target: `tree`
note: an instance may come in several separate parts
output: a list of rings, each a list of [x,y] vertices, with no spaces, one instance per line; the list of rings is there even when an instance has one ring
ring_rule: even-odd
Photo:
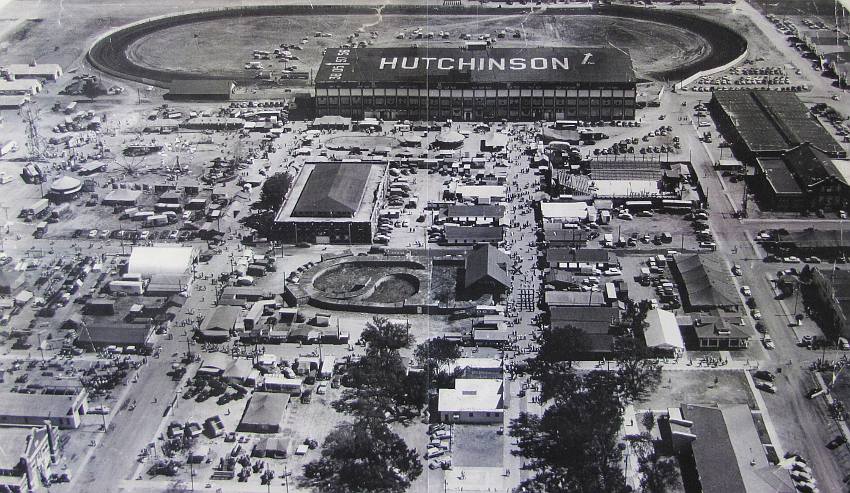
[[[661,378],[661,366],[656,360],[649,358],[647,349],[643,346],[639,346],[635,340],[626,340],[616,355],[617,367],[616,373],[620,383],[620,392],[623,399],[627,402],[643,399],[657,387]]]
[[[89,98],[90,101],[92,101],[96,98],[107,93],[101,82],[96,78],[90,78],[85,80],[82,88],[82,94]]]
[[[532,478],[523,482],[521,486],[532,492],[591,492],[602,491],[615,493],[625,491],[625,482],[620,466],[622,455],[618,435],[622,422],[622,410],[616,392],[611,392],[616,382],[609,372],[593,371],[583,376],[577,376],[570,368],[565,375],[571,376],[569,394],[559,394],[540,417],[523,413],[511,423],[511,435],[517,439],[518,450],[513,453],[526,459],[526,466],[537,471]]]
[[[352,423],[343,423],[331,432],[324,441],[320,458],[304,465],[305,486],[310,486],[319,491],[332,493],[353,492],[385,493],[404,491],[421,474],[423,469],[415,449],[408,448],[403,439],[396,434],[384,423],[377,419],[360,419]]]
[[[548,327],[544,329],[541,335],[543,342],[535,359],[537,363],[549,364],[553,363],[566,362],[570,367],[572,362],[578,359],[580,355],[588,350],[590,346],[589,339],[586,332],[573,326],[566,326],[568,327],[558,328]]]
[[[348,387],[343,391],[340,398],[332,404],[338,411],[351,413],[359,416],[383,418],[389,414],[397,419],[405,419],[418,412],[427,402],[427,375],[408,372],[399,353],[399,349],[410,347],[415,341],[405,324],[394,323],[384,317],[374,317],[372,321],[368,322],[361,336],[367,347],[366,354],[350,367],[342,382]],[[415,408],[414,412],[406,412],[411,408]]]
[[[404,323],[395,323],[386,318],[376,316],[368,323],[361,335],[361,340],[367,344],[367,351],[372,351],[381,352],[386,350],[397,351],[401,349],[410,347],[415,341],[414,337],[410,335],[408,325]]]
[[[654,414],[651,410],[646,412],[645,412],[642,418],[642,424],[647,429],[647,433],[651,433],[656,423]]]
[[[275,212],[270,210],[266,210],[246,216],[240,220],[243,225],[256,231],[260,237],[268,237],[272,231],[274,223]]]
[[[673,457],[663,457],[658,454],[649,434],[643,434],[638,438],[632,441],[632,447],[638,460],[638,471],[641,475],[641,487],[644,493],[666,493],[679,487],[681,483],[678,471]]]
[[[427,367],[439,368],[453,362],[462,356],[462,352],[458,343],[449,339],[441,338],[435,338],[425,341],[417,346],[414,351],[414,356],[420,365]]]
[[[280,208],[286,195],[290,189],[293,181],[292,176],[288,173],[277,173],[269,177],[263,184],[260,196],[259,205],[263,208],[270,210],[276,210]]]

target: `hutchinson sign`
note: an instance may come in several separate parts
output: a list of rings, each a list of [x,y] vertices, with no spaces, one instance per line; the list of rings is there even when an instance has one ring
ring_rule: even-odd
[[[328,50],[317,73],[316,84],[374,83],[418,83],[437,82],[441,83],[556,82],[615,82],[634,83],[635,79],[630,57],[626,52],[611,48],[492,48],[485,50],[467,50],[459,48],[344,48]]]

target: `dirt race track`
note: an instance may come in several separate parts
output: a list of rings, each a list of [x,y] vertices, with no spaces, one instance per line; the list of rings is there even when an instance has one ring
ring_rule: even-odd
[[[707,68],[721,65],[737,57],[746,50],[746,40],[734,31],[704,18],[682,13],[621,7],[588,9],[554,8],[529,13],[527,9],[511,8],[483,10],[426,8],[413,6],[387,6],[379,15],[374,8],[351,6],[318,6],[314,8],[289,6],[282,7],[250,7],[194,12],[151,19],[119,29],[100,38],[88,53],[88,60],[97,68],[112,75],[164,87],[173,79],[200,78],[232,79],[244,84],[254,82],[254,73],[242,67],[252,59],[253,50],[273,50],[282,45],[300,45],[296,70],[308,72],[318,67],[324,48],[342,45],[361,27],[363,32],[353,42],[369,39],[375,47],[396,46],[400,43],[439,46],[464,46],[460,34],[469,33],[476,39],[478,35],[488,33],[494,36],[504,29],[508,36],[497,41],[497,46],[514,47],[537,45],[545,40],[566,46],[611,46],[630,51],[638,76],[649,79],[675,81]],[[396,33],[410,33],[418,27],[427,32],[449,31],[451,35],[444,39],[397,40]],[[276,60],[264,60],[265,70],[280,71],[284,66]],[[315,32],[333,33],[332,37],[314,37]],[[371,31],[379,33],[373,40],[368,38]],[[307,81],[292,81],[294,85],[305,85]],[[521,38],[512,38],[513,32],[521,32]]]

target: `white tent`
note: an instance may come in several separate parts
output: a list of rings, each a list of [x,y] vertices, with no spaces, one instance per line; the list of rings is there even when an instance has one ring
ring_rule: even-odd
[[[646,319],[648,326],[644,331],[644,335],[647,347],[671,350],[684,350],[684,342],[674,313],[663,309],[654,309],[648,311]]]
[[[191,247],[154,246],[152,247],[135,247],[130,256],[128,268],[128,273],[140,274],[144,277],[158,274],[178,276],[185,274],[191,270],[191,266],[197,251]]]

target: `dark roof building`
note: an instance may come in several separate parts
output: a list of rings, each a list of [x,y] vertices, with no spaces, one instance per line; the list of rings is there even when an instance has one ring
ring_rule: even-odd
[[[236,430],[242,432],[261,433],[277,433],[280,431],[283,418],[290,401],[290,395],[286,393],[277,393],[255,392],[254,393],[245,409],[243,416]]]
[[[432,86],[443,84],[472,87],[507,87],[513,84],[537,85],[554,87],[583,82],[592,83],[600,81],[633,84],[636,80],[630,56],[623,50],[605,47],[587,47],[573,48],[559,47],[491,48],[473,51],[450,47],[426,48],[411,46],[391,48],[328,49],[315,78],[316,87],[346,85],[357,87],[366,84],[373,84],[379,87],[416,86],[424,85],[426,80]]]
[[[372,242],[377,223],[377,208],[385,192],[388,162],[381,160],[364,161],[363,160],[338,162],[316,161],[307,161],[295,178],[289,192],[276,216],[270,239],[294,243],[325,243],[368,244]]]
[[[585,333],[588,346],[579,356],[586,360],[599,359],[610,356],[613,352],[615,336],[614,331],[615,327],[620,321],[620,313],[617,307],[598,307],[554,306],[549,309],[551,328],[556,329],[565,329],[569,327],[574,327]]]
[[[230,333],[234,328],[239,317],[242,311],[240,307],[234,306],[217,306],[212,312],[207,314],[200,326],[199,331],[204,341],[219,343],[227,341],[230,337]]]
[[[303,217],[352,217],[358,209],[365,191],[370,172],[371,165],[350,163],[346,164],[336,163],[329,163],[316,166],[312,171],[299,197],[292,215]]]
[[[153,333],[153,325],[145,323],[93,323],[78,331],[75,345],[84,350],[96,350],[111,346],[115,346],[125,348],[131,346],[141,349],[150,345],[150,339]]]
[[[659,417],[658,424],[659,432],[665,445],[678,454],[687,454],[693,457],[692,466],[697,470],[686,474],[698,480],[703,493],[758,492],[776,492],[793,491],[774,473],[775,467],[768,461],[750,410],[746,404],[722,405],[706,405],[684,404],[679,408],[671,408],[669,414]]]
[[[794,93],[759,90],[755,91],[718,91],[713,94],[711,109],[720,130],[731,144],[736,153],[746,161],[751,161],[759,157],[778,157],[785,151],[807,142],[833,157],[846,157],[847,153],[843,148],[822,126]]]
[[[444,229],[444,236],[446,244],[453,245],[473,245],[481,243],[486,243],[494,245],[502,241],[504,236],[504,228],[501,226],[466,226],[446,225]]]
[[[834,328],[839,336],[850,339],[850,271],[837,269],[813,269],[812,276],[812,284],[815,288],[814,292],[817,294],[819,304],[825,308],[823,315]]]
[[[176,100],[229,100],[235,88],[234,82],[226,80],[202,79],[176,79],[171,82],[166,98]]]
[[[315,78],[317,114],[359,118],[372,117],[397,120],[454,119],[479,121],[500,118],[519,120],[577,118],[634,119],[636,77],[629,54],[623,50],[606,47],[524,47],[469,50],[460,48],[407,46],[391,48],[339,48],[327,50]],[[536,91],[534,95],[520,91]]]
[[[448,206],[446,216],[450,219],[481,218],[490,219],[500,219],[504,217],[505,211],[505,207],[501,205],[475,205],[453,204]]]
[[[551,248],[547,251],[546,258],[547,264],[551,267],[559,267],[559,264],[567,264],[572,263],[608,267],[618,266],[619,262],[615,253],[609,250],[594,248],[584,248],[575,250],[568,248]]]
[[[504,288],[510,287],[510,278],[507,270],[510,263],[510,259],[505,253],[494,247],[488,244],[478,244],[466,255],[465,263],[464,287],[467,288],[483,282],[496,284]]]
[[[692,348],[702,350],[711,350],[744,349],[748,347],[750,337],[742,318],[739,314],[724,313],[717,310],[712,310],[706,314],[700,314],[692,317],[693,327],[683,327],[690,336],[689,329],[693,329],[694,342],[693,338],[689,338]]]
[[[682,286],[682,290],[684,306],[690,310],[698,310],[716,308],[732,309],[740,306],[741,302],[730,274],[729,269],[723,260],[717,254],[705,254],[701,255],[680,255],[675,257],[675,271]]]
[[[845,208],[850,200],[850,187],[847,176],[850,172],[850,165],[845,161],[834,160],[826,153],[807,142],[782,154],[779,159],[758,159],[756,169],[757,189],[767,204],[779,209],[796,211],[835,210]]]

